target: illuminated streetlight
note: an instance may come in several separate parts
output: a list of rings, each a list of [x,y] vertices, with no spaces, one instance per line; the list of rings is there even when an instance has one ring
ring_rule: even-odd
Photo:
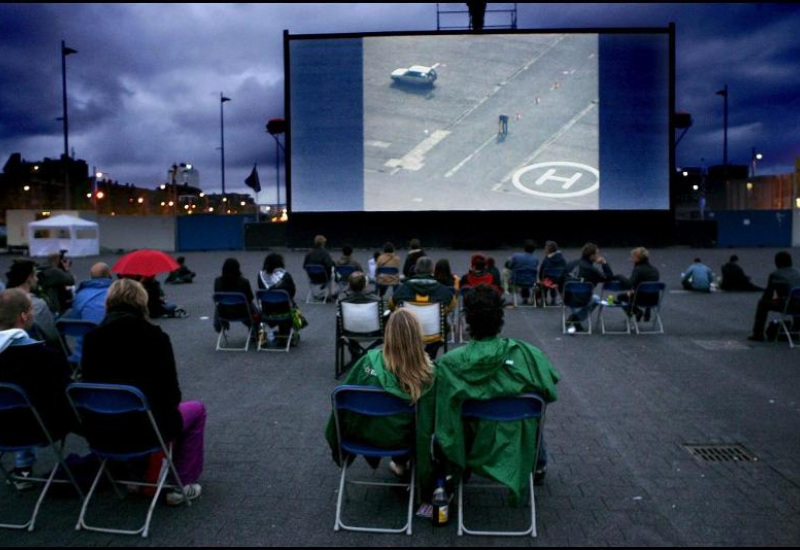
[[[86,197],[89,199],[93,198],[92,197],[92,193],[87,193]]]
[[[688,171],[683,171],[682,174],[684,177],[688,177],[689,174]]]
[[[693,189],[694,191],[698,191],[699,190],[699,186],[697,185],[693,185]]]
[[[143,204],[144,200],[144,198],[140,197],[137,199],[137,203],[139,204]]]
[[[166,186],[167,185],[164,184],[160,185],[160,189],[163,190],[167,189],[166,188]]]
[[[207,211],[211,213],[214,212],[214,208],[213,207],[209,207]],[[798,198],[799,202],[800,200],[800,198],[799,200]],[[800,208],[800,206],[797,207]],[[800,204],[800,202],[799,203],[797,204]]]
[[[96,171],[95,177],[98,179],[102,178],[104,174],[103,173],[98,171],[97,173]]]
[[[168,204],[169,208],[170,207],[174,206],[174,201],[169,201]]]
[[[246,204],[246,202],[245,201],[241,201],[240,204],[240,206],[245,206]]]
[[[747,191],[752,191],[754,186],[753,187],[753,183],[747,181],[746,186]]]
[[[166,202],[163,201],[159,204],[163,207],[166,206]]]
[[[189,209],[189,205],[187,204],[188,205],[184,205],[184,209],[187,210]]]
[[[200,199],[201,198],[205,197],[205,193],[201,192],[199,195]]]
[[[104,192],[102,191],[98,191],[96,194],[96,198],[99,200],[103,199],[105,196]]]
[[[29,185],[25,185],[23,188],[24,191],[26,192],[30,191],[30,187]]]
[[[223,197],[222,202],[227,202],[227,197]]]

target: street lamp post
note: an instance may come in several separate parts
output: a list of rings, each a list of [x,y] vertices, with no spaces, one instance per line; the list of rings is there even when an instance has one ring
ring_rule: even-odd
[[[751,177],[755,178],[756,174],[757,165],[758,161],[762,160],[763,155],[759,152],[753,146],[751,156]]]
[[[268,133],[275,139],[276,145],[276,181],[277,201],[276,205],[279,209],[281,204],[280,193],[279,161],[279,152],[283,150],[283,147],[278,138],[278,136],[286,131],[286,123],[284,119],[277,118],[268,120],[266,128]]]
[[[223,198],[226,194],[225,185],[225,166],[224,143],[224,120],[223,107],[224,103],[232,99],[225,97],[221,91],[220,96],[220,121],[221,143],[220,149],[221,151],[221,176],[222,192]]]
[[[716,95],[723,96],[724,100],[723,127],[723,166],[727,167],[728,163],[728,85],[726,84],[723,89],[716,92]]]
[[[63,128],[64,138],[64,153],[63,160],[65,193],[66,197],[65,202],[65,207],[67,210],[71,209],[71,192],[69,180],[69,155],[68,132],[67,88],[66,71],[66,57],[69,55],[79,53],[75,50],[65,46],[65,41],[61,40],[62,79]]]

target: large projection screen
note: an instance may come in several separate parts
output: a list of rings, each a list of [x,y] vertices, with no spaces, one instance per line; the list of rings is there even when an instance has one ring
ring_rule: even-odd
[[[669,210],[670,158],[671,42],[669,29],[558,31],[492,34],[334,35],[286,35],[290,209],[294,212]]]

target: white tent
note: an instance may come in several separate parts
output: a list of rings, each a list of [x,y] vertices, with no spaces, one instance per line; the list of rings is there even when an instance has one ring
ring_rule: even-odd
[[[28,229],[30,257],[40,257],[66,250],[68,256],[75,257],[99,255],[99,237],[98,224],[87,220],[67,215],[60,215],[46,219],[29,223]]]

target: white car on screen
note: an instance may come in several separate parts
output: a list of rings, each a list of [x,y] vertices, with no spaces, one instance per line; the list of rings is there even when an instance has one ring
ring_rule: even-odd
[[[434,67],[418,66],[414,66],[407,68],[401,68],[394,70],[391,74],[391,78],[396,82],[406,84],[432,86],[437,77],[436,71]]]

